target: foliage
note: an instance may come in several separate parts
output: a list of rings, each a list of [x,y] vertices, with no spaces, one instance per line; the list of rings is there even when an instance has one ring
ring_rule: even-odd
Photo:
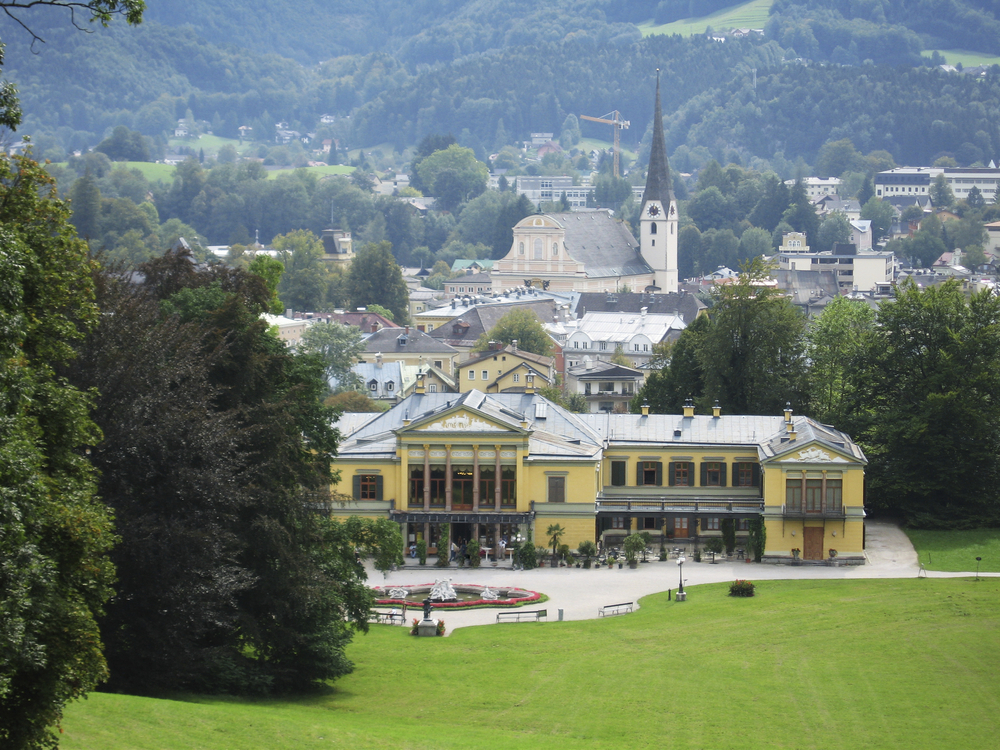
[[[767,266],[759,258],[746,262],[736,283],[719,287],[716,293],[716,303],[710,312],[711,324],[698,341],[697,358],[703,373],[705,398],[717,400],[729,414],[759,414],[778,413],[786,402],[800,403],[804,387],[805,365],[802,342],[805,321],[800,312],[776,288],[760,285],[767,277]]]
[[[480,547],[479,542],[475,539],[471,539],[466,546],[466,551],[469,558],[470,567],[476,568],[480,567],[481,562],[480,553]]]
[[[409,322],[408,303],[408,292],[399,266],[392,254],[391,245],[387,242],[366,245],[359,250],[351,264],[345,280],[345,291],[353,307],[360,307],[375,304],[386,308],[392,312],[394,321],[399,325]]]
[[[756,518],[750,520],[749,524],[748,539],[748,552],[753,558],[754,562],[760,562],[766,547],[766,528],[762,519]]]
[[[623,545],[627,561],[631,563],[636,561],[639,555],[646,547],[648,539],[638,532],[627,536],[624,541]]]
[[[542,327],[541,323],[533,311],[526,309],[514,309],[503,316],[493,328],[481,335],[472,348],[472,352],[479,352],[488,350],[490,341],[496,341],[508,346],[516,340],[518,349],[523,351],[546,356],[551,354],[551,339]]]
[[[873,196],[862,206],[861,219],[871,220],[872,239],[873,243],[879,242],[889,236],[895,214],[895,210],[892,205]]]
[[[321,241],[315,234],[307,230],[297,230],[275,237],[271,246],[279,252],[279,257],[284,266],[277,288],[277,292],[284,303],[293,310],[320,310],[325,305],[329,283],[329,276],[323,261],[324,251]]]
[[[522,543],[514,552],[516,558],[521,566],[525,570],[531,570],[538,567],[537,554],[534,544],[530,538]]]
[[[883,304],[876,315],[876,326],[853,373],[856,378],[848,428],[868,456],[869,503],[875,508],[902,513],[911,525],[944,528],[965,528],[1000,523],[1000,511],[994,490],[1000,480],[1000,407],[995,396],[1000,390],[1000,298],[988,291],[965,298],[957,282],[952,281],[922,290],[910,282],[898,290],[896,298]]]
[[[420,565],[425,565],[427,557],[427,543],[425,539],[419,539],[416,544],[418,560]]]
[[[713,536],[706,540],[704,547],[706,551],[713,553],[713,555],[720,554],[723,550],[723,542],[722,538]]]
[[[73,359],[73,347],[98,321],[86,245],[78,239],[69,223],[69,208],[55,197],[53,182],[39,165],[25,157],[0,157],[0,416],[0,669],[0,745],[12,748],[56,747],[57,741],[50,729],[60,722],[65,705],[96,687],[108,674],[96,622],[110,593],[115,573],[107,555],[115,540],[111,516],[95,495],[95,475],[84,453],[102,438],[90,415],[93,395],[72,385],[57,371]]]
[[[839,296],[827,306],[820,315],[811,321],[806,333],[806,353],[811,363],[809,371],[810,414],[825,424],[841,425],[845,423],[848,411],[856,401],[850,394],[856,383],[852,374],[859,358],[875,326],[875,312],[866,304],[857,302]]]
[[[725,549],[726,555],[732,555],[735,549],[736,537],[735,520],[731,518],[724,518],[721,522],[722,539]]]
[[[552,545],[552,552],[553,560],[557,555],[557,550],[561,538],[565,535],[566,531],[560,524],[550,524],[546,531],[546,535],[550,544]]]
[[[449,522],[439,525],[439,537],[437,547],[437,558],[436,567],[450,567],[450,557],[451,531]]]
[[[106,154],[113,161],[150,161],[150,154],[148,145],[142,134],[132,130],[120,124],[114,130],[111,135],[94,147],[95,151]]]
[[[355,390],[361,382],[351,369],[364,349],[360,328],[333,322],[316,322],[306,328],[300,340],[299,348],[304,352],[318,355],[323,363],[327,378],[332,382],[336,382],[337,390]]]
[[[738,579],[730,584],[729,595],[735,597],[753,597],[755,594],[755,585],[750,581],[743,579]]]
[[[417,168],[421,184],[427,186],[445,210],[453,210],[461,203],[480,194],[485,190],[488,174],[487,166],[477,160],[473,150],[453,144],[442,150],[436,151],[421,160]]]
[[[395,566],[403,564],[403,541],[399,525],[386,518],[366,518],[351,516],[346,522],[348,536],[362,554],[372,554],[375,568],[385,575]]]
[[[338,393],[330,396],[323,401],[324,405],[342,413],[365,412],[379,412],[388,410],[389,404],[385,402],[372,400],[366,393],[358,391],[341,391]]]
[[[708,315],[700,315],[686,328],[672,345],[655,345],[653,358],[643,386],[630,403],[630,412],[640,413],[642,404],[648,403],[651,413],[680,413],[684,403],[688,398],[701,399],[704,391],[702,368],[698,356],[700,341],[712,323]]]
[[[584,562],[587,567],[589,567],[592,559],[597,556],[597,548],[595,543],[592,540],[586,539],[578,545],[578,554],[584,558]]]

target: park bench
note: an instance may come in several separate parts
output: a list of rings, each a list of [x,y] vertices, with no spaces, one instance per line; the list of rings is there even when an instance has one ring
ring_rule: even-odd
[[[394,610],[390,612],[381,612],[372,610],[369,615],[369,621],[381,624],[400,625],[404,625],[404,616],[399,612]]]
[[[633,610],[633,603],[631,602],[605,605],[599,609],[599,617],[603,617],[625,613],[631,613]]]
[[[547,617],[547,610],[535,610],[531,611],[519,610],[499,612],[496,617],[496,622],[511,621],[519,622],[523,620],[526,621],[532,620],[537,621]]]

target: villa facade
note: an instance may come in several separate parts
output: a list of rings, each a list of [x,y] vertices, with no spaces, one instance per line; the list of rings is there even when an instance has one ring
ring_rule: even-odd
[[[344,438],[339,451],[340,484],[334,486],[333,515],[385,516],[399,523],[407,545],[423,538],[433,551],[447,523],[452,539],[479,539],[482,546],[496,551],[501,539],[530,538],[544,547],[547,526],[559,523],[566,531],[563,542],[574,548],[587,539],[616,547],[629,534],[645,530],[656,544],[700,544],[720,534],[726,519],[732,519],[743,547],[752,521],[762,518],[766,532],[765,561],[821,561],[835,556],[841,564],[864,562],[864,455],[847,434],[788,411],[776,416],[695,415],[691,406],[680,415],[570,413],[533,391],[487,394],[474,389],[461,394],[425,393],[418,384],[416,392],[383,414],[344,414],[337,426]]]

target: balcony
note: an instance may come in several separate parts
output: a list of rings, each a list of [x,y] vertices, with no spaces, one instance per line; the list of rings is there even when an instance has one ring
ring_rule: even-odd
[[[710,514],[722,516],[760,514],[764,509],[763,499],[732,500],[714,500],[690,498],[652,499],[642,498],[618,498],[614,499],[596,499],[596,513],[635,514],[649,515],[654,514]]]

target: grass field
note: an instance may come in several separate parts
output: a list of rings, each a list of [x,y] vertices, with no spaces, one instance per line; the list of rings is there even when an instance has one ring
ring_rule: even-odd
[[[904,529],[917,551],[919,560],[928,570],[952,572],[967,572],[976,570],[976,557],[983,557],[979,568],[980,572],[1000,572],[1000,529],[983,529],[967,531],[940,531],[909,529]]]
[[[659,34],[689,36],[704,33],[709,25],[716,31],[722,31],[734,28],[763,28],[768,18],[768,12],[772,4],[772,0],[752,0],[741,4],[737,4],[703,17],[684,19],[667,24],[655,25],[651,21],[637,26],[644,36]]]
[[[643,598],[641,611],[621,617],[582,622],[515,624],[460,629],[446,639],[415,639],[403,628],[376,625],[349,648],[357,670],[326,693],[292,700],[254,702],[193,697],[169,701],[97,694],[67,710],[61,744],[69,750],[348,748],[430,748],[601,748],[854,749],[995,747],[1000,700],[998,633],[1000,578],[763,582],[752,600],[728,598],[726,583],[691,587],[687,603],[668,602],[664,594]]]
[[[948,65],[956,65],[960,62],[965,67],[974,67],[980,65],[987,65],[1000,64],[1000,56],[996,56],[967,50],[954,49],[950,50],[937,50],[945,59]],[[922,50],[922,56],[930,58],[935,50],[927,50]]]

